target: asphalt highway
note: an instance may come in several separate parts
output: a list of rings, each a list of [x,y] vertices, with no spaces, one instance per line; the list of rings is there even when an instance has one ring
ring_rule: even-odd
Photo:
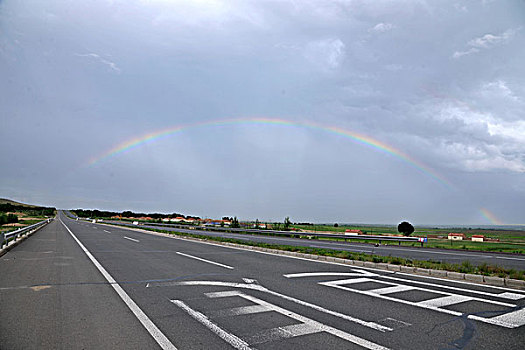
[[[522,349],[525,342],[525,291],[463,283],[282,256],[139,232],[125,228],[74,221],[60,213],[58,218],[0,258],[0,349],[154,349],[447,349]]]
[[[268,236],[253,234],[245,234],[184,229],[165,226],[160,227],[152,225],[140,225],[139,227],[159,229],[170,231],[191,233],[195,234],[237,239],[247,241],[300,246],[332,249],[355,252],[360,252],[385,256],[390,256],[408,258],[418,260],[430,260],[447,262],[452,263],[460,263],[464,261],[468,261],[474,265],[479,265],[483,263],[519,270],[525,270],[525,256],[518,254],[499,253],[493,252],[481,252],[415,247],[388,245],[381,245],[377,247],[373,244],[365,243],[319,240],[313,240],[301,238],[295,238]],[[118,224],[133,227],[132,224],[119,222]]]

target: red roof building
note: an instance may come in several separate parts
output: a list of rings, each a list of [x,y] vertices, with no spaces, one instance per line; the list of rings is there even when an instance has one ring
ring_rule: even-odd
[[[466,235],[462,233],[449,233],[448,235],[448,239],[451,240],[464,240],[466,239]]]

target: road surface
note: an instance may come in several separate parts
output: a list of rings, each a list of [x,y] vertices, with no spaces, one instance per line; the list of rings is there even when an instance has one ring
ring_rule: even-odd
[[[469,284],[301,259],[142,233],[127,229],[70,220],[60,213],[59,218],[0,258],[0,349],[42,348],[46,349],[119,348],[126,349],[293,349],[522,349],[525,342],[525,291]]]

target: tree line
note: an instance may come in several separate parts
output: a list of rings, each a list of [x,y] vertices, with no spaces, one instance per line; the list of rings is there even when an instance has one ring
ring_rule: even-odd
[[[17,215],[10,213],[6,215],[5,213],[0,213],[0,225],[2,225],[12,223],[16,223],[18,222],[18,218]]]
[[[178,213],[167,214],[157,213],[145,213],[129,211],[130,210],[120,212],[110,211],[106,211],[94,209],[95,210],[83,209],[77,209],[72,210],[78,217],[84,217],[109,218],[114,216],[131,217],[150,217],[154,219],[171,218],[179,217],[188,218],[200,219],[200,217],[194,216],[189,216]]]
[[[10,203],[4,203],[0,205],[0,213],[15,212],[22,212],[28,215],[36,215],[53,216],[57,208],[51,207],[30,207],[19,205],[14,205]]]

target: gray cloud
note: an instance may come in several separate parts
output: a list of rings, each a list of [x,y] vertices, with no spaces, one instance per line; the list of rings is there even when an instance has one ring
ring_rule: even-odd
[[[119,210],[177,211],[206,216],[237,215],[243,218],[280,219],[287,215],[296,220],[394,222],[405,217],[420,223],[487,223],[478,210],[485,206],[504,222],[520,222],[525,202],[525,124],[523,115],[525,92],[524,40],[521,29],[524,4],[512,2],[468,2],[384,1],[180,2],[139,0],[83,3],[52,1],[24,6],[15,1],[2,1],[0,7],[3,34],[0,38],[0,101],[1,109],[0,146],[6,151],[5,168],[0,175],[0,192],[8,196],[66,207],[85,206]],[[89,167],[87,161],[123,143],[160,130],[224,119],[253,117],[283,119],[291,123],[312,122],[348,132],[344,134],[275,123],[195,126],[134,148]],[[363,135],[407,155],[412,162],[350,138],[347,133]],[[444,186],[431,175],[436,173],[452,185]]]

